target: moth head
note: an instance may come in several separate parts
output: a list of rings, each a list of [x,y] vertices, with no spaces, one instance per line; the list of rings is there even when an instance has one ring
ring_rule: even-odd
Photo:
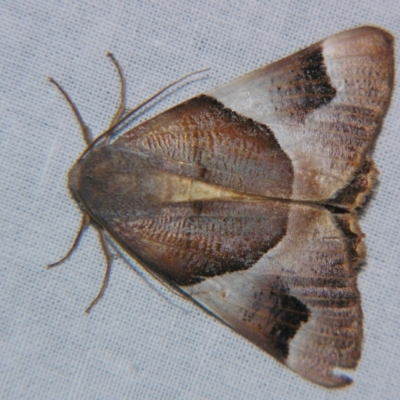
[[[74,198],[83,212],[87,212],[87,210],[83,202],[79,193],[80,191],[82,171],[82,166],[80,162],[80,160],[78,160],[69,171],[68,182],[69,189],[73,198]]]

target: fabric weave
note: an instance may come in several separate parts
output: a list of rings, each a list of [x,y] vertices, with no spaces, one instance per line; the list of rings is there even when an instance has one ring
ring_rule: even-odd
[[[359,1],[307,2],[284,0],[250,1],[104,1],[34,2],[1,0],[0,33],[2,48],[0,54],[1,87],[0,110],[0,250],[0,397],[6,399],[308,399],[376,399],[396,399],[400,390],[398,372],[400,368],[400,301],[398,288],[400,279],[400,185],[399,94],[397,87],[373,156],[380,171],[379,183],[360,220],[369,253],[358,280],[365,318],[365,340],[362,359],[357,370],[352,374],[355,383],[347,389],[331,392],[304,381],[194,305],[176,296],[151,278],[123,253],[117,252],[109,285],[104,297],[88,316],[83,312],[99,290],[105,265],[95,231],[88,230],[78,249],[68,262],[50,271],[45,270],[46,263],[57,261],[67,251],[79,226],[80,212],[70,196],[66,184],[68,170],[84,148],[79,128],[68,105],[46,77],[51,76],[59,82],[73,99],[94,136],[105,130],[117,106],[119,90],[117,74],[105,54],[111,50],[123,67],[128,85],[128,104],[132,107],[176,79],[192,71],[210,67],[210,71],[188,79],[161,97],[149,111],[139,116],[138,121],[148,118],[171,106],[342,30],[368,24],[381,26],[400,38],[400,5],[398,1],[372,0]]]

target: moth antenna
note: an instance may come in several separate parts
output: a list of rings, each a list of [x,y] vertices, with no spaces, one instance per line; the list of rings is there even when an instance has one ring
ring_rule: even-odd
[[[180,297],[185,300],[188,300],[188,296],[179,291],[178,289],[165,281],[159,276],[149,269],[145,269],[148,274],[149,274],[163,286],[171,292],[175,294],[176,296]]]
[[[98,302],[102,297],[108,285],[111,269],[113,258],[113,256],[109,248],[108,242],[107,238],[102,230],[98,229],[100,240],[104,254],[106,258],[107,263],[106,268],[104,275],[102,284],[99,291],[97,295],[84,312],[89,313],[91,310]]]
[[[126,111],[126,80],[122,68],[117,60],[112,53],[108,52],[106,57],[109,57],[113,63],[118,73],[119,78],[120,82],[120,102],[117,110],[108,128],[110,128],[116,125],[120,120],[123,115]]]
[[[83,216],[79,230],[71,247],[64,257],[55,263],[47,265],[47,269],[48,269],[52,268],[61,264],[69,258],[77,247],[82,236],[87,227],[90,225],[90,218],[88,214],[84,213]]]
[[[209,70],[211,68],[207,68],[192,72],[182,77],[166,86],[132,109],[114,125],[109,127],[105,132],[100,135],[94,140],[92,141],[88,147],[84,152],[80,158],[80,159],[84,157],[86,153],[105,137],[108,135],[110,135],[117,129],[129,118],[136,112],[145,106],[157,97],[173,86],[193,75],[201,73]],[[117,69],[122,71],[118,63],[116,63]],[[116,60],[112,55],[112,61]]]
[[[48,79],[51,83],[55,85],[64,97],[71,108],[79,124],[85,141],[88,146],[93,142],[93,137],[89,127],[86,125],[76,106],[67,93],[61,86],[58,82],[53,79],[54,78],[49,77]]]

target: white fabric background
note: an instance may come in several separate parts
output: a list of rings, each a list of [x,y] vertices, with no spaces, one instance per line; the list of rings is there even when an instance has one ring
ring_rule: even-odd
[[[118,83],[115,70],[104,54],[111,50],[123,66],[128,81],[128,104],[133,106],[174,80],[192,71],[210,67],[204,79],[189,79],[193,83],[179,86],[147,113],[147,117],[248,71],[280,58],[339,31],[366,24],[381,25],[400,39],[400,3],[396,0],[291,1],[287,0],[187,1],[65,1],[61,2],[1,0],[0,27],[1,46],[0,57],[1,84],[0,121],[0,258],[0,397],[4,399],[271,399],[394,399],[400,397],[400,302],[399,298],[400,236],[400,132],[399,92],[396,87],[389,112],[373,156],[381,172],[379,185],[361,220],[368,248],[367,263],[359,278],[365,316],[365,341],[362,360],[353,375],[355,383],[347,389],[329,391],[304,381],[196,307],[171,293],[121,257],[115,260],[109,287],[104,297],[88,317],[83,311],[98,291],[103,274],[105,262],[95,233],[91,230],[86,233],[78,250],[67,263],[51,271],[45,269],[46,264],[58,260],[70,246],[80,221],[80,214],[67,189],[67,172],[84,147],[78,126],[68,106],[59,93],[46,79],[50,75],[60,82],[76,103],[86,122],[96,135],[105,129],[118,103]]]

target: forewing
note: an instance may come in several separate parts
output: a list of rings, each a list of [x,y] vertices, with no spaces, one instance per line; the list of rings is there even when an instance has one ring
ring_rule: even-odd
[[[291,198],[299,200],[322,201],[335,197],[337,192],[348,185],[358,170],[363,167],[366,153],[371,149],[389,104],[394,76],[393,37],[379,28],[363,27],[337,34],[288,57],[250,73],[208,93],[232,110],[268,127],[273,133],[280,147],[293,163],[294,178]]]
[[[129,215],[107,215],[103,220],[109,232],[143,264],[171,282],[183,286],[191,285],[202,281],[208,277],[249,269],[285,236],[287,226],[288,206],[280,202],[259,200],[216,200],[184,202],[156,205],[142,212]]]
[[[149,167],[140,159],[132,158],[130,152],[125,160],[120,149],[116,152],[107,147],[90,154],[88,162],[81,170],[84,178],[80,193],[92,215],[120,244],[144,266],[169,282],[179,286],[203,306],[249,340],[307,379],[328,387],[342,386],[351,382],[349,378],[334,374],[334,367],[354,368],[359,358],[362,340],[362,316],[355,267],[364,256],[364,250],[356,216],[350,213],[334,214],[323,207],[284,201],[242,196],[222,191],[219,198],[211,188],[205,190],[212,198],[191,200],[192,186],[189,182],[178,195],[172,189],[177,181],[183,184],[181,178]],[[187,200],[172,201],[177,198]]]
[[[223,104],[208,96],[202,95],[177,106],[132,129],[114,143],[113,147],[129,152],[138,157],[145,158],[148,164],[162,171],[194,180],[248,194],[282,198],[291,198],[293,175],[292,162],[282,150],[276,140],[273,133],[265,125],[257,123],[226,108]]]
[[[355,217],[350,215],[341,220],[323,208],[290,204],[286,235],[250,269],[212,277],[198,284],[183,288],[188,294],[234,329],[306,379],[327,387],[337,387],[349,384],[351,379],[335,372],[334,368],[355,368],[360,357],[363,333],[361,303],[356,281],[357,274],[354,268],[355,264],[352,254],[363,256],[362,237]],[[358,238],[351,245],[348,237]]]

